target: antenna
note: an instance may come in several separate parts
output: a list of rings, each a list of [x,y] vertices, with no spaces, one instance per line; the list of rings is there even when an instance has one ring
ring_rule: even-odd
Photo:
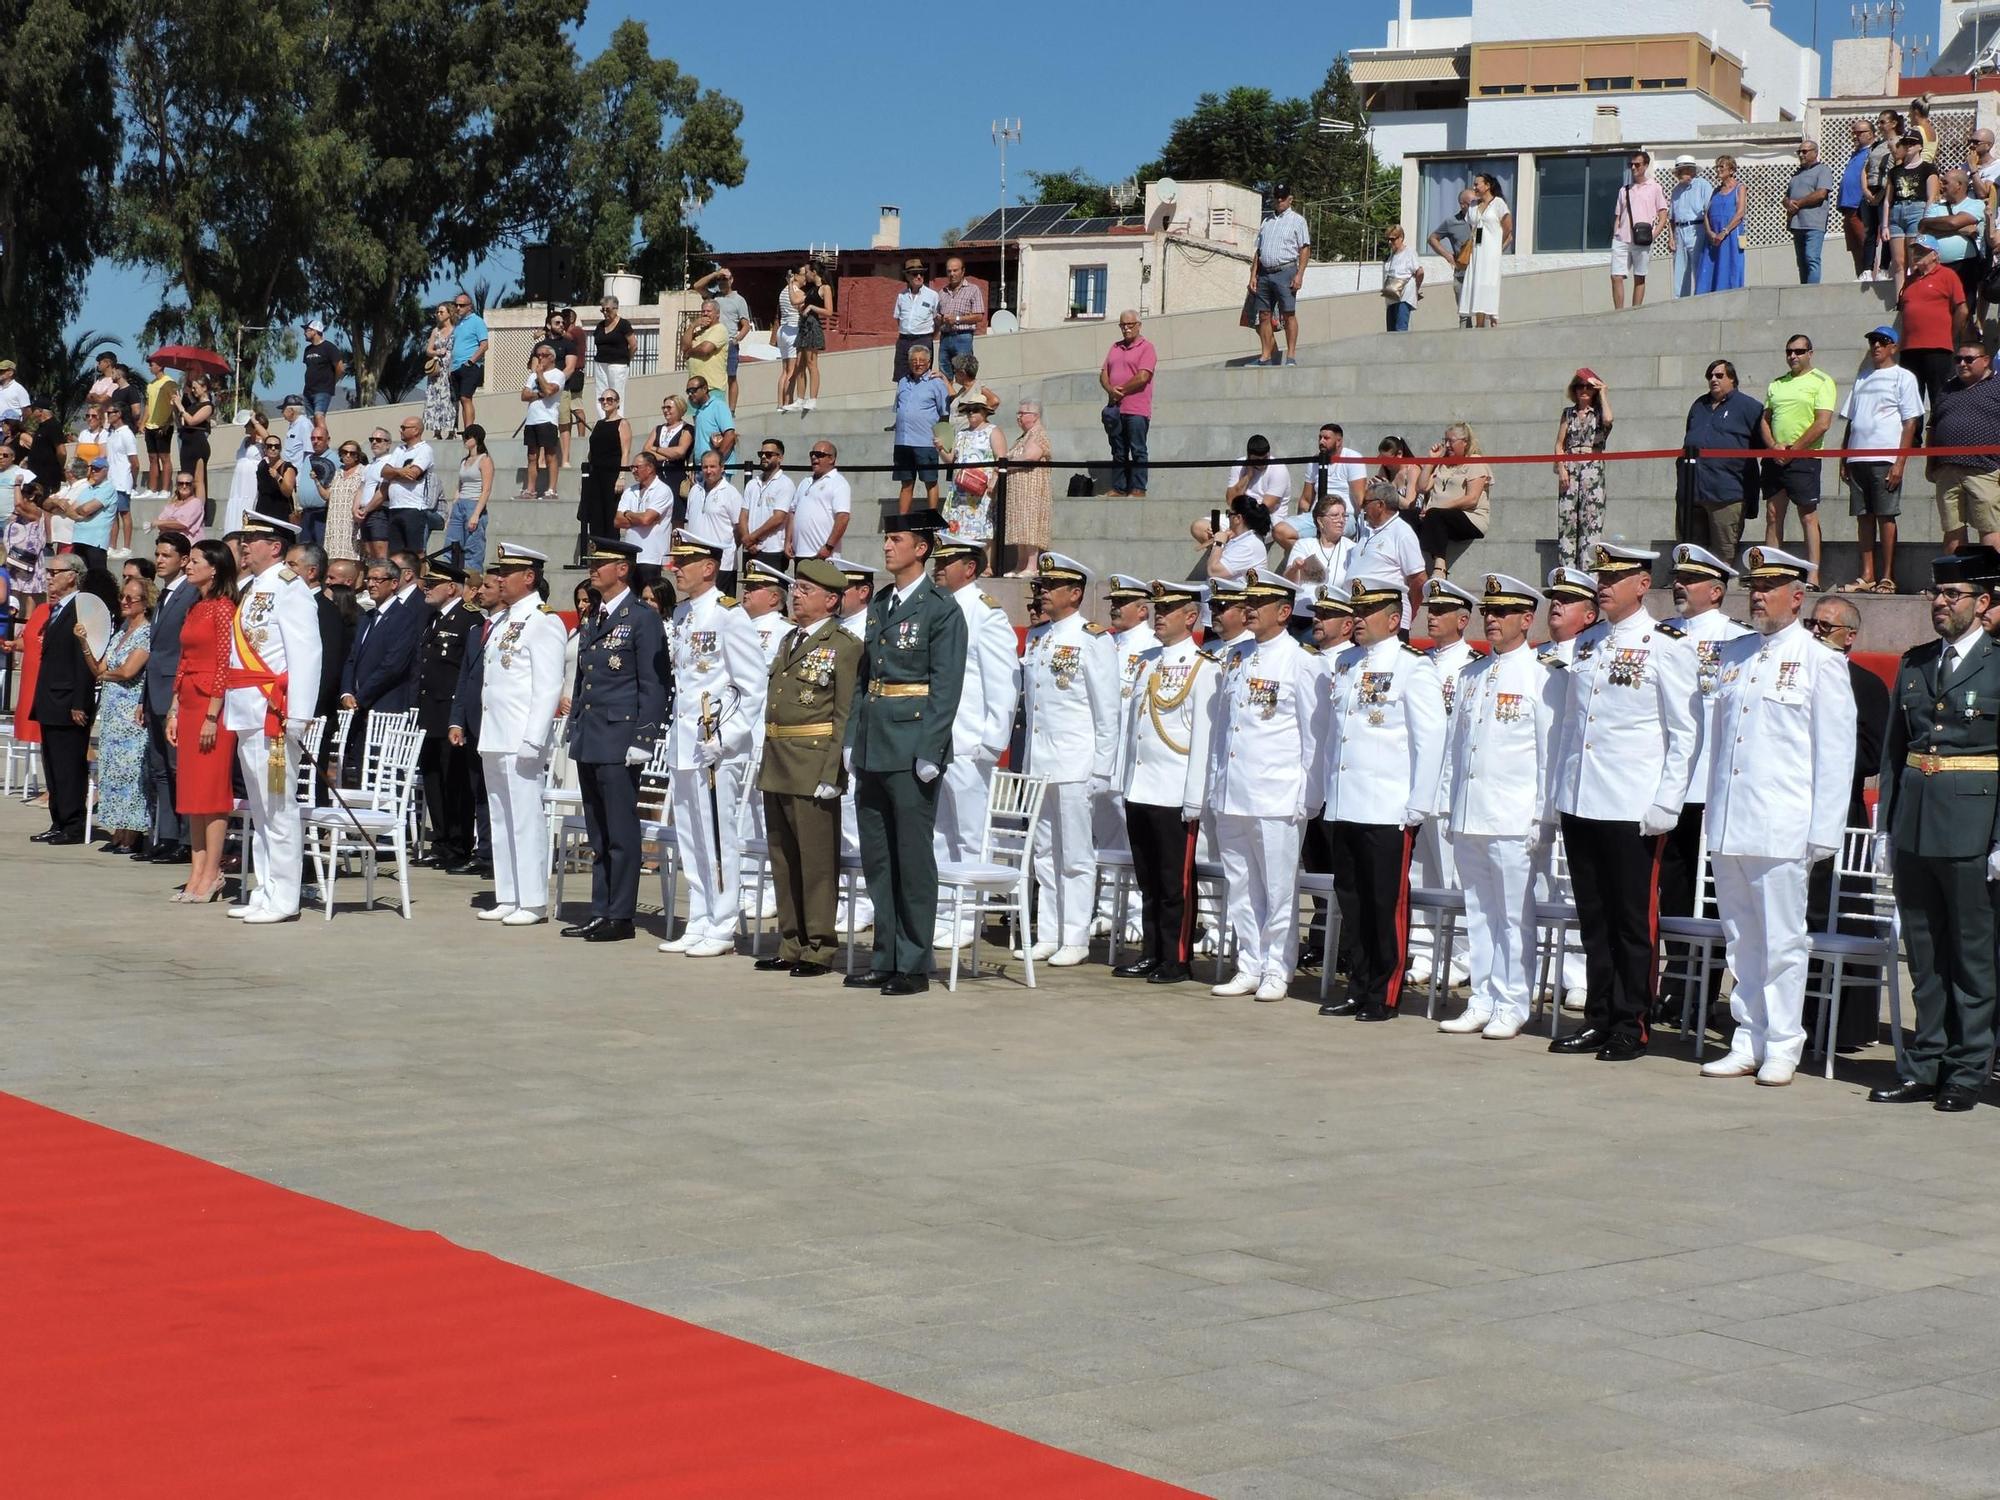
[[[991,136],[999,151],[1000,190],[999,203],[999,282],[997,304],[1000,309],[1006,309],[1006,153],[1009,142],[1019,142],[1022,137],[1022,121],[1017,117],[1010,119],[1004,117],[991,122]]]
[[[1111,198],[1122,213],[1128,210],[1137,199],[1139,191],[1135,178],[1127,177],[1116,184],[1110,191]]]

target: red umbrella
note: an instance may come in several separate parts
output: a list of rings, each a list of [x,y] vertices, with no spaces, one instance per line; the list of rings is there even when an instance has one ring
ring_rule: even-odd
[[[165,366],[212,375],[219,378],[230,374],[229,362],[215,352],[203,348],[176,344],[160,347],[148,358]]]

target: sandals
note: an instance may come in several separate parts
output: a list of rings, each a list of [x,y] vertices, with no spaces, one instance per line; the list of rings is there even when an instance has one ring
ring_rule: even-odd
[[[1898,591],[1895,581],[1889,577],[1876,581],[1872,591],[1878,594],[1895,595]]]
[[[1855,579],[1834,588],[1833,592],[1841,594],[1853,594],[1872,593],[1878,590],[1879,586],[1876,580]]]

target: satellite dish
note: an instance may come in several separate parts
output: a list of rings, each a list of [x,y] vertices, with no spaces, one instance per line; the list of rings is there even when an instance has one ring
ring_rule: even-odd
[[[994,313],[989,320],[988,329],[989,334],[1008,334],[1019,330],[1018,318],[1010,311],[1003,309]]]
[[[1172,178],[1162,178],[1157,180],[1154,185],[1159,199],[1162,203],[1177,203],[1179,186]]]

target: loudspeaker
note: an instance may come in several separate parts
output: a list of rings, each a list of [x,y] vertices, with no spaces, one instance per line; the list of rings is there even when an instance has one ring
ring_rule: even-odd
[[[528,301],[565,305],[577,299],[578,256],[574,246],[534,243],[523,246],[523,292]]]

